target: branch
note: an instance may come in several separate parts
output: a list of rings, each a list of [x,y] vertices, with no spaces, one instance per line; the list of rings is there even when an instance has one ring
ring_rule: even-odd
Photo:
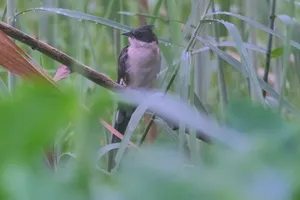
[[[75,72],[83,76],[97,84],[114,92],[123,88],[122,86],[115,82],[107,76],[94,70],[74,59],[68,55],[49,45],[48,44],[38,40],[27,34],[22,32],[19,30],[1,21],[0,22],[0,31],[3,31],[7,35],[21,42],[42,53],[64,65],[68,66],[70,68],[71,72]],[[197,138],[207,143],[211,143],[210,137],[203,133],[197,133]],[[175,71],[175,75],[173,75],[167,88],[168,91],[177,73],[179,68],[177,66],[177,70]],[[155,116],[152,116],[151,120],[146,129],[150,127],[153,122]],[[178,125],[172,124],[175,128],[172,130],[177,130]],[[148,129],[144,135],[144,138],[148,131]],[[188,129],[187,132],[188,134]]]
[[[22,32],[19,30],[1,21],[0,22],[0,30],[4,32],[7,35],[29,46],[33,49],[38,51],[59,62],[69,67],[73,73],[75,72],[83,76],[97,84],[108,89],[112,91],[123,88],[118,84],[104,74],[98,72],[74,59],[68,55],[49,45],[48,44],[38,40],[27,34]]]

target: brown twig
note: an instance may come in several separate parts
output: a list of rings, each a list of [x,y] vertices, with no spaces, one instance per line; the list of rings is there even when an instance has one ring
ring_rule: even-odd
[[[0,30],[4,32],[7,35],[29,46],[34,49],[63,64],[70,68],[72,72],[78,73],[97,84],[110,90],[121,89],[122,87],[107,76],[94,70],[74,59],[68,55],[49,45],[48,44],[38,40],[27,34],[22,32],[19,30],[5,23],[0,21]]]
[[[115,129],[109,124],[105,121],[104,120],[100,120],[101,124],[109,131],[110,131],[112,135],[114,135],[120,139],[123,140],[124,138],[124,136],[119,132]],[[131,147],[133,147],[137,149],[139,148],[132,142],[130,140],[128,145]]]

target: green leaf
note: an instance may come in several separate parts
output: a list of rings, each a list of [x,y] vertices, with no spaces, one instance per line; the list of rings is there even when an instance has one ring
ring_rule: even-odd
[[[210,43],[210,41],[202,39],[203,38],[198,37],[199,40],[206,45],[215,53],[227,62],[233,67],[237,70],[245,77],[247,77],[247,74],[245,70],[242,66],[241,63],[231,56],[225,52],[214,46]],[[258,82],[259,82],[261,88],[267,91],[270,95],[271,96],[279,102],[280,96],[280,95],[265,82],[260,78],[258,78]],[[294,107],[291,103],[284,98],[283,106],[290,112],[298,116],[300,116],[300,114],[299,110]]]
[[[22,87],[16,89],[12,96],[8,96],[0,101],[0,119],[1,123],[0,130],[1,137],[0,144],[0,158],[4,157],[12,159],[17,158],[29,162],[37,158],[35,157],[41,154],[43,149],[53,141],[56,134],[59,130],[61,128],[71,120],[73,115],[76,116],[76,108],[78,108],[74,95],[66,93],[64,94],[60,93],[57,89],[50,88],[45,86],[41,83],[37,83],[34,85],[28,82],[22,82],[24,83]]]
[[[151,96],[150,97],[145,99],[145,101],[141,102],[133,113],[128,125],[124,134],[124,137],[117,152],[115,159],[116,163],[116,165],[113,170],[112,172],[116,172],[120,164],[122,158],[125,152],[126,147],[127,147],[132,136],[134,131],[138,125],[139,122],[148,108],[155,100],[156,97],[157,99],[157,95],[162,95],[160,94],[154,94],[155,95]]]
[[[279,47],[277,48],[272,50],[271,53],[271,58],[274,58],[279,57],[283,55],[283,49],[284,51],[283,47]]]
[[[266,53],[266,49],[259,46],[248,43],[243,43],[244,47],[250,50],[265,54]],[[223,41],[225,42],[220,42],[215,44],[215,46],[220,47],[236,47],[236,46],[235,42],[231,41]],[[196,54],[207,51],[210,49],[207,47],[200,47],[202,48],[193,51],[192,54]]]
[[[203,20],[204,23],[218,22],[224,25],[230,34],[236,44],[237,49],[240,54],[241,59],[241,63],[244,68],[244,70],[247,74],[248,78],[249,77],[252,84],[251,84],[255,89],[256,94],[257,98],[261,101],[262,104],[264,104],[264,99],[261,92],[261,89],[258,82],[255,70],[253,66],[252,60],[249,55],[247,50],[243,42],[238,30],[234,24],[221,20]]]
[[[125,11],[119,11],[118,13],[122,15],[133,16],[141,16],[149,18],[153,20],[156,20],[157,19],[162,21],[166,23],[169,22],[176,22],[178,23],[183,24],[185,23],[179,20],[168,19],[164,19],[164,18],[153,15],[151,15],[143,13],[136,13]],[[154,23],[150,23],[148,24],[152,24]]]
[[[300,41],[299,38],[300,25],[298,21],[294,18],[291,18],[293,17],[287,15],[281,14],[282,15],[277,15],[277,18],[286,26],[292,26],[292,29],[291,38],[298,42]],[[298,49],[292,48],[292,52],[291,52],[294,56],[294,66],[296,67],[291,69],[296,71],[295,72],[297,76],[299,83],[300,81],[300,65],[299,67],[300,61],[300,54]]]
[[[195,130],[197,135],[207,137],[214,141],[218,141],[231,148],[237,149],[241,148],[243,149],[248,147],[247,141],[243,138],[241,134],[233,130],[229,127],[224,126],[220,125],[213,119],[205,114],[199,112],[196,108],[192,106],[187,102],[182,100],[178,97],[162,92],[131,89],[127,89],[117,93],[121,96],[120,100],[128,104],[135,106],[142,105],[145,108],[140,108],[145,110],[148,105],[149,107],[148,111],[154,112],[158,116],[163,119],[168,123],[177,125],[181,123],[185,124]],[[228,138],[232,138],[229,141]],[[125,137],[126,139],[126,132]]]
[[[281,15],[277,15],[277,17],[280,21],[286,25],[295,25],[299,24],[296,19],[284,14],[279,14]]]
[[[58,164],[59,162],[62,158],[67,156],[68,157],[76,159],[76,154],[75,154],[71,152],[66,152],[62,154],[61,154],[58,159]]]
[[[120,143],[111,143],[113,144],[109,144],[102,147],[98,150],[97,155],[97,160],[100,160],[105,154],[114,149],[118,149],[120,147]]]
[[[229,103],[228,110],[227,121],[231,127],[233,127],[237,130],[249,133],[256,132],[272,134],[273,138],[276,132],[280,132],[283,127],[283,122],[280,115],[276,114],[269,109],[265,109],[260,105],[252,102],[248,100],[236,100]]]
[[[216,12],[214,13],[210,13],[207,15],[205,16],[222,15],[228,15],[236,17],[257,28],[258,28],[269,34],[271,34],[283,40],[284,38],[285,37],[275,31],[261,24],[256,21],[249,18],[235,13],[227,12]],[[294,46],[295,48],[300,49],[300,43],[297,42],[293,40],[290,40],[290,45]]]
[[[114,28],[124,31],[128,31],[133,29],[132,28],[128,26],[124,25],[108,19],[103,18],[88,14],[78,11],[71,10],[60,8],[32,8],[20,12],[15,15],[16,17],[28,12],[47,12],[54,13],[77,19],[80,21],[84,20],[89,21],[90,21],[104,25]],[[159,38],[159,41],[169,46],[170,45],[180,46],[181,45],[172,44],[168,41],[162,38]]]
[[[0,76],[0,93],[1,97],[3,95],[8,95],[9,93],[9,92],[8,88]]]
[[[153,12],[152,16],[153,15],[154,16],[158,16],[159,14],[160,9],[162,5],[163,0],[158,0],[155,5]],[[150,24],[154,24],[156,20],[156,18],[152,18],[149,23]]]
[[[177,89],[176,93],[178,93],[182,99],[182,100],[187,101],[188,101],[189,97],[189,92],[191,68],[191,56],[189,52],[183,51],[180,60],[180,67],[178,75],[177,84]],[[183,151],[185,142],[185,130],[186,124],[182,123],[180,123],[179,126],[179,149]],[[196,137],[194,133],[190,134],[193,135],[195,140],[196,140]],[[195,148],[194,148],[190,151],[196,152]]]

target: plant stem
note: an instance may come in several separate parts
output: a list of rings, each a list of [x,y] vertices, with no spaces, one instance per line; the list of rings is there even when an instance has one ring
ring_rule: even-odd
[[[8,0],[6,1],[7,5],[7,20],[8,24],[9,24],[14,27],[15,25],[15,18],[16,2],[15,0]],[[9,72],[8,73],[8,88],[11,93],[13,89],[15,87],[16,79],[15,75]]]
[[[159,11],[163,1],[162,0],[158,0],[158,2],[157,2],[153,11],[153,15],[152,13],[153,16],[159,16]],[[156,18],[154,17],[155,18],[151,18],[149,24],[154,24],[156,20]]]
[[[196,164],[198,162],[199,154],[197,150],[197,143],[196,130],[191,127],[190,128],[190,135],[189,139],[190,143],[190,155],[192,162]],[[191,65],[190,76],[190,82],[189,93],[190,105],[193,106],[195,105],[195,62],[193,59],[193,65]]]
[[[220,99],[221,105],[222,117],[224,117],[224,110],[226,105],[228,104],[227,91],[224,72],[224,67],[223,62],[220,57],[217,58],[218,66],[218,81],[220,93]],[[214,27],[216,36],[216,40],[218,44],[219,42],[220,31],[219,28],[219,24],[215,23],[214,22]],[[212,0],[212,12],[215,13],[215,5],[214,0]],[[216,17],[217,16],[213,15],[213,18],[216,19]]]
[[[286,80],[286,74],[288,69],[290,52],[291,52],[291,48],[290,41],[293,28],[293,25],[291,24],[287,24],[285,40],[284,41],[284,46],[283,65],[283,70],[281,82],[280,94],[279,105],[278,109],[279,113],[281,112],[283,104],[284,98],[284,92]],[[289,7],[290,12],[290,16],[292,19],[295,15],[295,9],[294,0],[290,0]]]
[[[150,128],[154,121],[156,117],[156,116],[154,113],[151,117],[150,121],[145,129],[145,130],[140,141],[139,146],[141,146],[145,139],[149,130],[150,130]],[[170,80],[165,90],[165,93],[167,93],[167,92],[170,88],[173,83],[180,68],[180,65],[178,64],[175,69],[175,70],[172,75]]]
[[[271,34],[269,34],[268,44],[267,48],[266,57],[266,66],[263,79],[266,83],[268,82],[268,78],[270,67],[271,53],[272,47],[272,43],[273,35]],[[270,17],[269,28],[273,30],[274,28],[275,15],[276,5],[276,0],[269,0],[273,2],[272,3],[270,11]],[[263,96],[265,99],[266,95],[266,91],[264,90],[263,90]]]
[[[5,17],[7,13],[7,7],[6,5],[4,11],[2,15],[1,21],[4,21]]]

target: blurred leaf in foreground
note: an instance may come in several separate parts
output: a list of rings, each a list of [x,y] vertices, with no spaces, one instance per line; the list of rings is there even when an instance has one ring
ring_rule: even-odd
[[[0,119],[1,123],[0,130],[1,137],[0,144],[0,155],[2,162],[4,157],[12,159],[16,158],[28,161],[34,159],[37,154],[41,156],[42,149],[52,141],[53,141],[57,131],[61,128],[66,125],[76,111],[75,95],[70,93],[66,94],[62,94],[59,90],[53,88],[37,82],[33,85],[29,82],[23,82],[23,86],[18,88],[12,96],[8,96],[0,101]]]

